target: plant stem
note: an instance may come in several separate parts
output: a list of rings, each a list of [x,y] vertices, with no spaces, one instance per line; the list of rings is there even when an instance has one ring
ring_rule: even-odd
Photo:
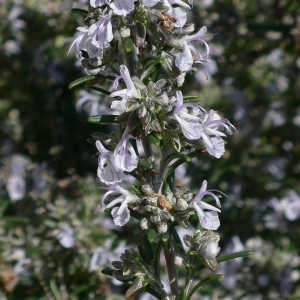
[[[151,143],[150,142],[149,137],[145,136],[146,137],[142,137],[141,139],[144,150],[145,155],[145,159],[149,162],[152,163],[154,159],[152,151]],[[152,176],[147,175],[146,178],[146,182],[151,185],[153,185],[152,178]]]
[[[172,295],[174,300],[178,299],[179,293],[178,280],[177,273],[174,261],[174,248],[173,250],[171,235],[170,237],[170,234],[168,239],[163,240],[163,245],[166,263],[169,280],[171,292]]]

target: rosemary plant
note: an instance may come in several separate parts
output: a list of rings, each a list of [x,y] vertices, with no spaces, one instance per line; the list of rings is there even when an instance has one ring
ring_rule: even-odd
[[[205,155],[211,155],[218,159],[224,154],[226,133],[232,134],[236,127],[213,110],[200,106],[198,95],[183,95],[179,88],[183,85],[187,74],[197,71],[197,64],[204,69],[206,76],[210,67],[210,49],[205,36],[208,29],[204,26],[194,33],[194,24],[187,22],[187,10],[192,9],[193,1],[169,0],[87,0],[87,10],[72,8],[72,0],[65,0],[60,7],[61,10],[70,10],[84,16],[86,26],[77,28],[79,34],[72,44],[70,50],[74,49],[89,75],[79,79],[70,84],[70,89],[86,82],[86,87],[108,96],[112,114],[91,116],[88,121],[94,124],[118,124],[123,134],[95,132],[89,140],[97,148],[98,164],[97,176],[109,187],[101,202],[101,207],[110,211],[115,225],[124,226],[132,217],[140,220],[140,226],[145,232],[138,247],[138,255],[127,250],[121,256],[121,261],[112,262],[114,269],[106,269],[101,272],[128,284],[126,297],[135,298],[146,292],[160,299],[190,299],[195,292],[206,283],[220,279],[223,275],[213,275],[200,283],[196,275],[204,267],[214,272],[218,270],[218,262],[251,254],[247,251],[233,254],[225,257],[217,258],[220,249],[218,245],[220,238],[216,231],[220,225],[218,214],[221,210],[220,198],[226,195],[219,191],[207,189],[208,183],[204,180],[198,193],[194,194],[183,187],[174,187],[175,168],[195,157],[205,159]],[[160,261],[162,251],[164,253],[169,281],[169,288],[162,285]],[[186,228],[190,227],[191,222],[198,222],[194,234],[185,236],[181,239],[177,231],[178,226]],[[134,176],[140,183],[130,187],[120,187],[125,176]],[[176,268],[185,268],[186,278],[181,284]],[[159,148],[160,156],[154,155]],[[208,203],[215,200],[216,206]]]

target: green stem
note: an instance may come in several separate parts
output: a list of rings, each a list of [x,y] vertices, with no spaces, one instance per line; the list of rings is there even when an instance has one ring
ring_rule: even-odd
[[[178,279],[177,272],[174,261],[174,250],[172,244],[171,236],[168,237],[170,238],[163,240],[163,245],[166,263],[169,281],[170,285],[171,293],[174,298],[174,300],[178,299],[179,294]]]
[[[145,155],[145,159],[149,162],[152,163],[154,159],[153,155],[152,150],[151,144],[148,136],[144,136],[146,137],[142,137],[141,139],[144,150]],[[152,186],[153,186],[153,178],[149,175],[147,175],[146,178],[146,182]]]
[[[220,274],[216,275],[206,280],[200,282],[194,286],[194,287],[188,295],[187,298],[187,300],[190,300],[193,294],[202,286],[210,282],[216,281],[216,280],[224,278],[224,275]]]
[[[155,254],[154,261],[154,267],[156,278],[160,280],[160,254],[163,246],[163,242],[160,240],[158,243]]]
[[[170,166],[169,165],[169,169],[161,175],[163,177],[161,181],[161,186],[160,184],[159,192],[161,192],[165,184],[168,179],[172,174],[175,170],[179,166],[187,161],[189,161],[193,158],[204,153],[204,152],[195,151],[193,152],[192,152],[187,156],[186,154],[183,158],[179,159],[174,163]],[[187,159],[188,156],[188,160]]]

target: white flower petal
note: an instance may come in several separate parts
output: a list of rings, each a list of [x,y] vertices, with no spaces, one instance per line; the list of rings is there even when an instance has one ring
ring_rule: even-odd
[[[168,0],[170,4],[174,5],[178,5],[183,7],[187,9],[190,9],[190,6],[186,3],[180,0]]]
[[[132,145],[131,145],[129,141],[126,145],[126,149],[124,155],[122,155],[119,151],[115,156],[115,160],[118,167],[123,171],[131,172],[132,171],[137,167],[139,158],[136,154],[134,149]],[[121,140],[120,144],[122,142]]]
[[[111,213],[111,214],[113,218],[115,225],[119,226],[123,226],[129,221],[130,217],[130,212],[128,208],[126,206],[125,209],[121,212],[123,213],[119,214],[118,213],[119,208],[118,207],[114,207]]]
[[[143,1],[145,5],[145,6],[152,7],[156,5],[160,0],[145,0]]]
[[[182,131],[184,135],[187,139],[194,140],[201,138],[203,130],[201,124],[197,122],[192,121],[190,122],[186,121],[175,114],[174,116],[180,125],[182,129]]]
[[[204,213],[204,217],[200,218],[200,223],[203,228],[209,230],[216,230],[219,228],[220,224],[219,218],[217,213],[212,211],[211,213],[210,211]]]
[[[112,102],[111,107],[112,110],[115,110],[121,113],[124,113],[126,111],[128,102],[126,101],[128,100],[124,99],[120,101],[116,100]],[[116,91],[115,93],[117,93]]]
[[[130,12],[134,10],[134,4],[135,0],[114,0],[114,2],[110,4],[110,6],[113,10],[115,14],[125,16],[130,13]]]
[[[212,137],[211,136],[210,141],[213,146],[212,147],[208,144],[206,144],[206,149],[210,155],[217,157],[215,158],[220,158],[225,152],[225,144],[222,138],[218,137]]]
[[[12,175],[7,182],[6,187],[11,201],[18,201],[24,198],[26,191],[26,185],[25,181],[22,177],[18,176]]]
[[[95,46],[92,42],[92,38],[90,36],[85,42],[85,47],[88,53],[90,59],[91,58],[102,57],[103,55],[103,49],[101,49]]]
[[[112,160],[108,159],[106,161],[106,165],[105,163],[102,170],[99,166],[97,172],[97,176],[101,179],[100,180],[106,184],[113,184],[117,182],[119,182],[123,180],[124,176],[123,172],[117,169],[111,161]]]
[[[193,64],[193,57],[190,49],[186,42],[183,43],[183,48],[182,52],[178,55],[176,56],[175,60],[175,64],[179,69],[182,72],[188,71],[192,66]]]
[[[180,28],[184,26],[186,22],[187,18],[186,12],[179,8],[173,8],[171,14],[173,17],[177,19],[177,22],[174,23],[175,28],[176,27],[180,27]]]
[[[95,8],[99,7],[105,4],[106,0],[91,0],[89,1],[91,6]]]

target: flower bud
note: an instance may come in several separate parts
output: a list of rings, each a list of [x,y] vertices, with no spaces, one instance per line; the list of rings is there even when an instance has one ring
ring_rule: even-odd
[[[182,198],[180,198],[179,200],[178,198],[176,205],[175,204],[175,209],[179,211],[183,211],[187,209],[188,205],[186,201]]]
[[[96,75],[101,72],[102,68],[94,68],[92,69],[87,69],[87,72],[91,75]]]
[[[157,100],[157,101],[160,105],[165,106],[169,104],[169,99],[166,93],[163,93]]]
[[[124,39],[128,37],[130,37],[130,29],[128,27],[124,26],[122,26],[119,31],[120,33],[121,38]]]
[[[147,230],[151,227],[151,223],[148,219],[144,218],[142,218],[140,222],[140,227],[141,225],[142,230]]]
[[[171,218],[171,214],[167,211],[166,210],[162,210],[160,213],[160,217],[164,220],[169,220]]]
[[[161,222],[161,223],[157,225],[157,229],[158,233],[163,233],[167,232],[168,227],[166,222]]]
[[[193,198],[193,194],[189,192],[187,192],[183,194],[182,198],[188,202],[192,200]]]
[[[155,214],[158,214],[159,212],[159,208],[155,207],[151,205],[145,205],[145,207],[144,207],[146,211],[151,212]]]
[[[152,215],[151,217],[150,215],[150,219],[153,223],[157,224],[160,224],[161,222],[161,217],[158,215]]]
[[[145,198],[145,202],[150,205],[155,206],[157,205],[158,198],[154,196],[150,196]]]
[[[143,103],[139,106],[137,113],[138,117],[141,118],[145,116],[147,112],[147,109]]]
[[[201,256],[206,259],[211,260],[215,259],[218,254],[220,250],[217,243],[209,241],[201,248],[200,253]]]
[[[177,253],[176,255],[175,253],[174,261],[175,265],[179,266],[183,266],[184,262],[184,256]]]
[[[143,184],[141,188],[143,192],[143,193],[148,194],[146,195],[153,194],[153,190],[151,186],[148,184],[144,185]]]

